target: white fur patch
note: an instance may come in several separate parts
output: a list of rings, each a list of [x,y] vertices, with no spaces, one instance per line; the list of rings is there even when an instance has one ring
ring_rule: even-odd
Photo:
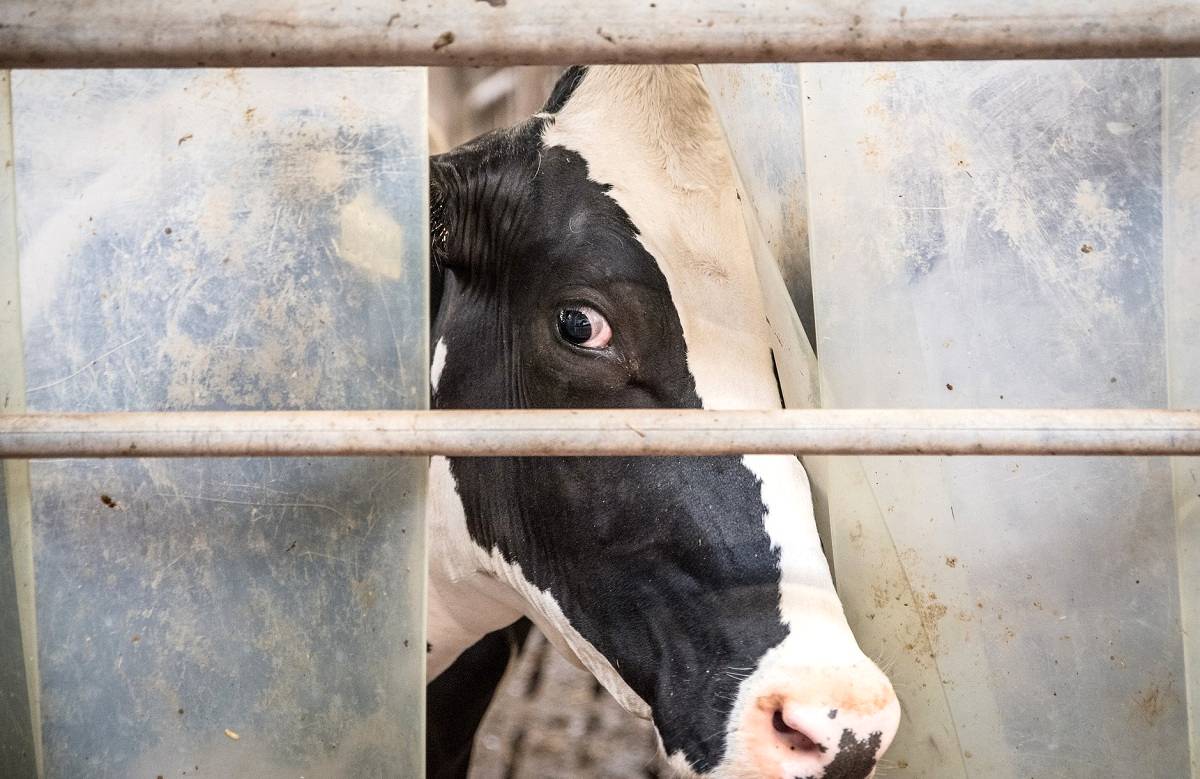
[[[439,338],[435,346],[432,358],[430,372],[430,382],[432,390],[436,395],[439,384],[441,375],[445,367],[447,354],[447,349],[444,338]]]
[[[790,627],[799,624],[812,615],[815,609],[825,611],[828,607],[815,605],[812,599],[814,590],[827,595],[834,593],[832,580],[816,528],[812,508],[812,497],[806,472],[796,457],[783,455],[745,455],[741,461],[761,480],[763,502],[766,508],[764,525],[773,547],[779,549],[782,587],[780,608],[782,621]]]

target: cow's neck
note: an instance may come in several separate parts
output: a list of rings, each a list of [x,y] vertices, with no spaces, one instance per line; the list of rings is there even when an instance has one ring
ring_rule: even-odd
[[[489,573],[486,557],[468,535],[465,516],[446,458],[435,457],[431,459],[427,485],[426,510],[429,556],[429,567],[427,583],[427,676],[432,680],[448,667],[464,651],[488,633],[515,622],[522,615],[514,603],[509,601]]]
[[[429,537],[429,564],[427,594],[428,634],[427,678],[434,679],[464,651],[489,632],[505,627],[524,615],[530,618],[566,659],[591,672],[627,711],[648,718],[650,708],[621,678],[605,657],[572,626],[553,597],[527,581],[519,565],[505,560],[498,549],[484,550],[469,537],[465,514],[447,458],[432,457],[430,465],[427,493],[427,530]]]

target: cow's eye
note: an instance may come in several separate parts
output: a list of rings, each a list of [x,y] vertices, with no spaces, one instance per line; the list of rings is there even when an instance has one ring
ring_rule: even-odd
[[[572,344],[589,349],[602,349],[608,346],[612,337],[612,330],[605,318],[594,309],[586,306],[578,306],[559,309],[557,325],[559,333],[563,339]]]

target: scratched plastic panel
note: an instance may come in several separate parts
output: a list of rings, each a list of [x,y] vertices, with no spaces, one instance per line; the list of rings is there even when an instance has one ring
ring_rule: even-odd
[[[1167,336],[1171,302],[1200,300],[1200,267],[1174,264],[1172,298],[1165,297],[1162,67],[1155,61],[804,66],[803,81],[813,280],[822,401],[830,407],[1164,407],[1168,402]],[[1190,769],[1176,524],[1170,463],[1164,458],[873,458],[840,460],[830,498],[839,582],[852,622],[867,649],[890,666],[908,716],[889,758],[896,775],[1001,777],[1184,776]]]
[[[15,78],[21,285],[29,410],[333,409],[418,408],[426,403],[426,150],[424,73],[419,70],[25,72]],[[48,776],[419,776],[422,770],[423,632],[423,462],[415,458],[49,461],[32,464],[39,652],[46,767]]]
[[[1175,60],[1164,63],[1165,176],[1164,223],[1165,246],[1169,395],[1171,407],[1200,409],[1200,262],[1200,60]],[[1200,458],[1173,458],[1176,516],[1179,545],[1182,624],[1186,645],[1192,776],[1200,776]]]

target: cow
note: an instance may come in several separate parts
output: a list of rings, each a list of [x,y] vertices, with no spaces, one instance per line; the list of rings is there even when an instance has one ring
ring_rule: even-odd
[[[816,529],[807,474],[796,456],[709,457],[433,457],[428,475],[428,656],[431,744],[456,715],[473,729],[509,653],[505,628],[527,617],[568,660],[586,668],[626,710],[653,722],[665,764],[678,776],[853,779],[870,776],[897,730],[901,710],[890,680],[857,646],[836,595]],[[432,405],[443,409],[640,408],[750,409],[780,407],[781,396],[734,170],[715,114],[695,66],[573,67],[561,77],[540,114],[430,159]],[[433,750],[429,774],[462,772],[461,757]]]

